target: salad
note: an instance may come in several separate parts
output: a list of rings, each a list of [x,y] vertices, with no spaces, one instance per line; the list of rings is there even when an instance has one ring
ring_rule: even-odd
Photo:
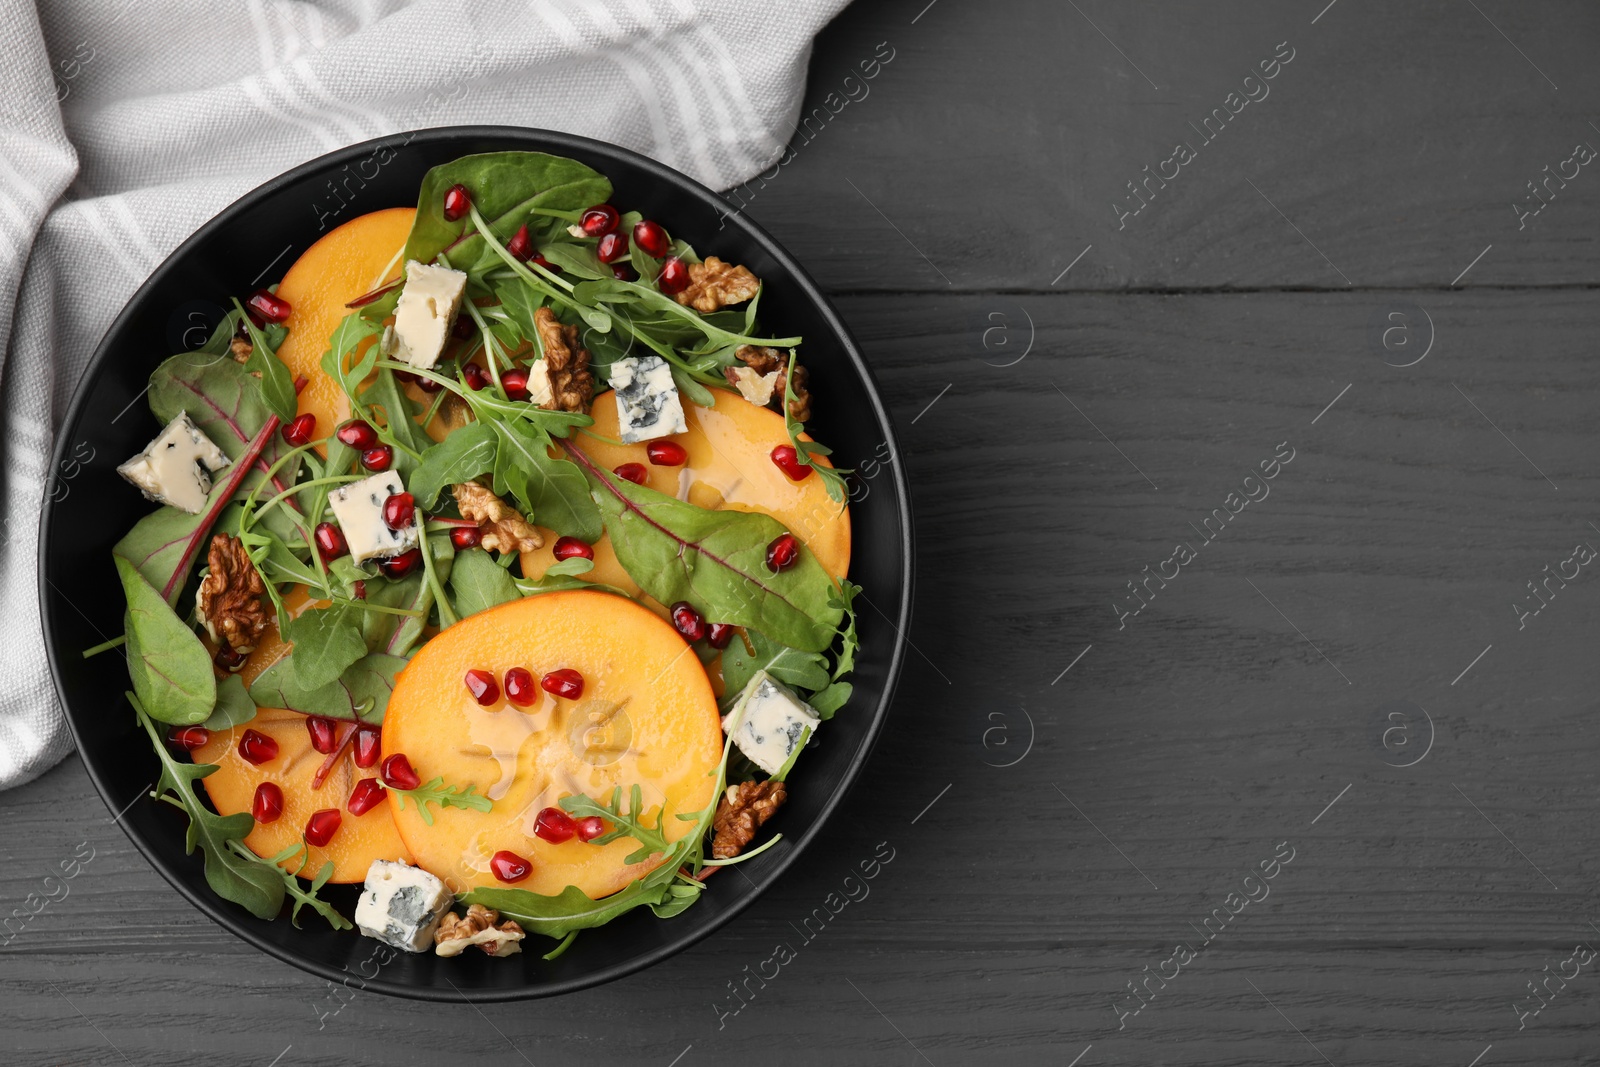
[[[350,220],[312,245],[275,285],[239,300],[202,348],[170,357],[152,373],[147,401],[159,434],[118,471],[160,507],[135,524],[113,549],[127,604],[124,635],[84,655],[125,644],[132,711],[161,763],[151,797],[180,811],[213,892],[264,920],[303,913],[410,952],[514,954],[533,933],[551,960],[581,932],[643,907],[666,919],[695,904],[716,868],[751,858],[779,839],[763,827],[783,805],[808,742],[849,701],[857,644],[845,475],[803,428],[814,406],[797,336],[767,336],[757,318],[762,282],[747,268],[697,253],[659,221],[613,207],[610,181],[580,162],[539,152],[467,155],[426,173],[415,208],[384,209]],[[342,915],[322,891],[341,882],[362,886],[353,915]]]

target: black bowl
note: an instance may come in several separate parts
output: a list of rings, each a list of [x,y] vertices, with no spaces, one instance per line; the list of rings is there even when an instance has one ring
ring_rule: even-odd
[[[731,919],[790,866],[819,831],[862,767],[887,711],[903,658],[911,601],[911,512],[894,432],[864,359],[833,308],[798,264],[768,235],[703,186],[649,159],[609,144],[561,133],[510,127],[463,127],[391,136],[341,150],[304,164],[241,198],[187,239],[140,288],[106,334],[80,385],[60,435],[40,532],[42,618],[57,689],[89,776],[136,846],[176,889],[222,926],[275,957],[327,979],[387,994],[423,999],[511,1000],[561,994],[624,976],[689,946]],[[164,357],[200,344],[232,298],[278,279],[296,257],[328,229],[369,210],[414,204],[426,170],[463,155],[494,150],[539,150],[577,158],[610,177],[617,203],[656,219],[706,253],[747,265],[765,281],[761,318],[780,334],[802,334],[817,399],[816,433],[835,448],[835,459],[868,475],[853,492],[854,551],[851,577],[864,586],[854,697],[812,744],[792,798],[773,823],[783,841],[741,867],[748,878],[712,878],[702,900],[679,917],[660,921],[645,909],[581,935],[563,957],[546,963],[537,949],[509,959],[403,954],[379,967],[373,954],[379,944],[305,914],[299,931],[284,917],[267,923],[213,894],[205,883],[199,854],[185,856],[183,815],[145,799],[159,766],[121,693],[127,686],[122,657],[110,653],[85,661],[80,652],[121,632],[122,605],[110,548],[150,506],[115,473],[117,463],[139,451],[159,429],[140,400],[149,374]],[[330,898],[349,917],[357,894],[356,887],[329,887]]]

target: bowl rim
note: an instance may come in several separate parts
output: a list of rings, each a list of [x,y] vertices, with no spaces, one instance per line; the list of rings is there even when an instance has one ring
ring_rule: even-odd
[[[109,353],[108,339],[120,333],[137,308],[175,266],[206,238],[290,183],[337,168],[381,148],[499,137],[539,142],[538,150],[557,152],[577,150],[612,159],[638,170],[713,208],[784,269],[840,342],[846,356],[866,386],[867,399],[890,448],[894,495],[900,519],[901,597],[890,623],[895,635],[887,663],[884,686],[866,733],[831,796],[751,893],[731,902],[700,930],[672,937],[643,954],[590,973],[536,987],[451,992],[395,982],[376,976],[367,980],[298,954],[255,932],[234,907],[213,893],[195,891],[155,853],[153,846],[127,822],[116,821],[146,860],[180,895],[225,930],[273,958],[328,981],[404,999],[427,1001],[507,1002],[557,996],[615,981],[676,955],[722,928],[768,890],[804,852],[852,788],[875,747],[897,687],[907,652],[914,579],[912,513],[908,484],[894,423],[882,400],[877,381],[835,307],[797,260],[761,227],[701,183],[653,159],[608,141],[543,128],[503,125],[461,125],[403,131],[363,141],[315,157],[251,189],[217,213],[178,245],[134,292],[104,332],[75,387],[67,412],[59,425],[50,470],[60,470],[73,436],[64,430],[76,426]],[[56,508],[46,480],[37,547],[40,620],[52,682],[78,756],[102,801],[113,810],[108,788],[95,765],[82,758],[83,740],[68,705],[59,651],[48,637],[54,626],[47,553]]]

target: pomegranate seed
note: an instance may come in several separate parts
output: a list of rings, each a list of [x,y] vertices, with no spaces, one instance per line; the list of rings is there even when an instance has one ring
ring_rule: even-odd
[[[525,707],[533,705],[539,698],[531,672],[521,667],[513,667],[506,672],[504,678],[504,688],[507,699],[519,706]]]
[[[610,233],[615,230],[621,217],[611,204],[600,204],[588,209],[581,215],[579,225],[586,235],[593,237],[599,237]]]
[[[281,428],[281,432],[284,440],[292,446],[298,447],[308,444],[313,438],[316,422],[316,416],[312,413],[305,413],[299,415]]]
[[[353,744],[354,762],[357,767],[368,768],[377,763],[381,750],[381,732],[378,728],[367,725],[362,725],[357,728]]]
[[[644,484],[648,477],[648,472],[644,464],[634,463],[625,463],[615,467],[613,473],[620,478],[636,484]]]
[[[392,580],[399,580],[405,578],[420,566],[422,562],[422,556],[420,548],[414,548],[393,557],[379,560],[377,564],[381,573],[386,577]]]
[[[324,717],[313,716],[306,718],[306,724],[312,747],[318,752],[325,755],[333,752],[338,745],[337,732],[333,721]]]
[[[353,815],[361,816],[384,800],[387,794],[386,788],[378,778],[364,778],[357,784],[347,801],[347,808]]]
[[[476,546],[480,543],[482,534],[480,528],[473,526],[465,526],[451,529],[450,536],[452,543],[457,550],[465,550]]]
[[[770,454],[771,461],[777,466],[793,481],[802,481],[812,473],[811,467],[801,462],[796,449],[789,445],[779,445],[774,448]]]
[[[547,260],[542,254],[536,254],[531,261],[534,264],[554,273],[559,273],[561,268]]]
[[[484,368],[475,363],[468,363],[462,369],[462,376],[467,386],[475,391],[481,390],[491,383],[491,378]]]
[[[597,244],[597,256],[604,263],[613,263],[621,259],[628,254],[629,245],[627,236],[619,232],[607,233]]]
[[[424,393],[431,394],[436,394],[444,388],[444,385],[431,379],[418,376],[415,383]]]
[[[671,241],[665,229],[652,220],[643,220],[633,227],[633,238],[638,247],[654,258],[660,259],[666,255],[670,248]]]
[[[238,746],[238,752],[242,758],[254,765],[261,765],[277,757],[279,753],[279,745],[274,739],[251,729],[246,729],[241,737]]]
[[[246,301],[246,308],[261,318],[274,323],[281,323],[287,320],[292,309],[289,303],[266,289],[259,289]]]
[[[375,472],[382,472],[387,470],[391,467],[393,460],[393,449],[387,445],[380,445],[362,452],[360,458],[361,465],[367,470]]]
[[[590,816],[576,820],[577,835],[583,842],[588,842],[599,836],[605,832],[604,820],[598,816]]]
[[[415,497],[407,491],[390,495],[384,502],[382,513],[386,525],[392,530],[399,531],[410,527],[415,522]]]
[[[329,843],[339,828],[342,821],[342,813],[337,809],[322,809],[313,813],[307,821],[304,833],[307,843],[316,847],[324,847]]]
[[[463,340],[470,338],[475,328],[475,324],[471,317],[466,315],[459,315],[452,327],[452,335],[458,339]],[[434,389],[440,388],[436,383]]]
[[[384,759],[380,767],[380,777],[387,786],[401,790],[409,790],[417,788],[422,782],[405,755],[397,753]]]
[[[650,442],[647,447],[647,454],[651,464],[663,466],[682,466],[687,462],[688,456],[686,449],[681,444],[671,441],[659,440]]]
[[[554,543],[553,554],[558,561],[576,557],[593,560],[595,556],[594,549],[590,544],[575,537],[567,536],[562,536]]]
[[[526,400],[529,396],[528,383],[529,376],[527,369],[517,368],[507,372],[501,376],[501,382],[508,399],[516,401]]]
[[[792,534],[784,533],[772,541],[768,547],[766,557],[767,566],[774,572],[782,571],[794,565],[799,560],[799,543]]]
[[[236,650],[225,644],[219,647],[213,658],[217,666],[231,673],[235,673],[242,668],[249,658],[248,654]]]
[[[675,628],[686,640],[691,642],[701,639],[705,634],[706,628],[703,616],[690,604],[681,601],[674,604],[671,609],[671,620]]]
[[[502,850],[497,852],[491,857],[490,866],[495,877],[502,882],[515,883],[528,877],[532,869],[530,861],[510,851]]]
[[[537,814],[534,833],[539,837],[551,843],[558,844],[571,839],[577,831],[577,826],[571,816],[558,807],[545,807]]]
[[[471,204],[471,197],[465,186],[458,183],[449,188],[444,195],[443,202],[443,216],[448,221],[456,221],[468,214]]]
[[[735,633],[735,628],[732,624],[720,623],[713,623],[708,625],[707,634],[708,643],[714,648],[723,649],[728,646]]]
[[[677,294],[687,288],[691,280],[687,262],[678,257],[669,255],[662,263],[657,279],[657,285],[660,291],[668,295]]]
[[[348,551],[347,542],[340,528],[330,522],[322,522],[316,526],[313,538],[324,563],[343,555]]]
[[[533,244],[526,224],[523,224],[506,244],[506,251],[514,258],[520,261],[528,259],[530,254],[533,250]]]
[[[480,669],[472,669],[465,672],[464,681],[466,687],[478,703],[483,706],[490,706],[497,702],[500,696],[500,688],[492,672]]]
[[[186,727],[176,727],[169,731],[168,740],[173,744],[189,752],[193,752],[209,742],[209,731],[201,726],[188,726]]]
[[[378,444],[379,440],[376,430],[365,420],[350,420],[337,428],[335,435],[340,442],[356,450],[362,451],[372,448]]]
[[[616,279],[624,281],[634,281],[638,277],[637,273],[628,262],[623,261],[611,264],[612,273]]]
[[[541,680],[541,686],[547,692],[555,696],[573,700],[580,698],[584,689],[584,679],[581,673],[572,668],[563,668],[545,674]]]
[[[364,580],[357,579],[352,585],[352,592],[355,599],[361,600],[365,600],[367,596],[366,584]]]
[[[256,823],[263,824],[274,822],[282,815],[285,805],[284,796],[280,787],[273,782],[262,782],[256,789],[252,800],[251,813]]]

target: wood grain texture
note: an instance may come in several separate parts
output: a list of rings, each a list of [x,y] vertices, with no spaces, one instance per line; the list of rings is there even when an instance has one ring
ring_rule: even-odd
[[[829,287],[871,359],[902,434],[918,527],[918,604],[908,671],[870,769],[801,867],[714,938],[638,976],[556,1001],[519,1005],[417,1005],[337,990],[250,950],[194,912],[131,850],[75,760],[0,799],[0,914],[22,904],[82,841],[95,856],[0,952],[2,1059],[28,1064],[488,1063],[1239,1064],[1593,1063],[1600,975],[1591,963],[1532,1014],[1530,991],[1585,941],[1599,945],[1594,827],[1600,573],[1588,565],[1535,600],[1527,587],[1600,538],[1592,417],[1600,398],[1589,174],[1519,234],[1507,198],[1585,126],[1596,16],[1579,6],[1299,4],[914,3],[853,6],[823,35],[813,65],[812,100],[888,39],[896,57],[748,206]],[[1272,91],[1122,234],[1107,233],[1108,199],[1193,115],[1287,37],[1299,51]],[[1202,944],[1212,940],[1134,1015],[1129,985],[1168,968],[1176,943]],[[796,954],[775,979],[733,992],[782,942]],[[1269,882],[1244,878],[1283,848],[1294,854]],[[845,880],[882,849],[894,855],[871,882]],[[1452,278],[1488,243],[1495,247],[1452,292]],[[1089,242],[1096,248],[1051,290],[1051,279]],[[1488,18],[1561,86],[1552,91]],[[1301,238],[1243,179],[1251,179],[1310,239]],[[1270,894],[1230,912],[1229,893]],[[1266,481],[1261,462],[1293,452]]]

